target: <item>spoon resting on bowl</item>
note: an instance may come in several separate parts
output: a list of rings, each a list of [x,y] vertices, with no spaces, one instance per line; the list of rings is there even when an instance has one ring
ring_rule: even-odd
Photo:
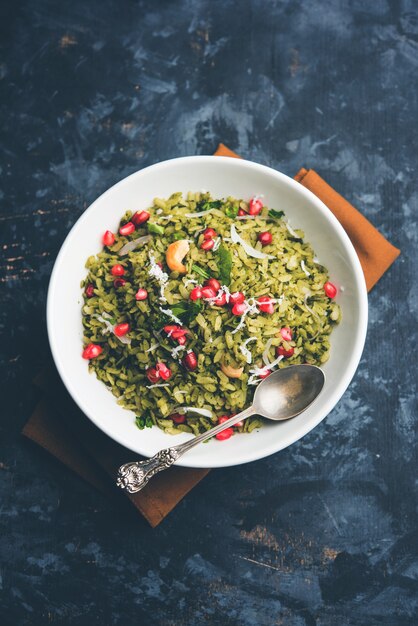
[[[131,493],[135,493],[141,490],[155,474],[170,467],[185,453],[193,447],[241,421],[255,414],[259,415],[273,421],[281,421],[293,418],[308,408],[321,392],[325,381],[325,376],[322,370],[316,366],[304,364],[291,366],[275,371],[259,383],[255,392],[252,405],[221,424],[181,444],[161,450],[151,458],[122,465],[118,470],[117,485]]]

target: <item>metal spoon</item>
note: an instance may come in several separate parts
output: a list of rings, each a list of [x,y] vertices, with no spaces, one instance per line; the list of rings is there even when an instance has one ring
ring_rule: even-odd
[[[257,414],[271,420],[278,421],[286,420],[296,416],[306,409],[317,397],[322,390],[325,380],[325,375],[321,369],[312,365],[295,365],[275,371],[257,386],[252,405],[221,424],[181,444],[160,451],[153,457],[145,460],[127,463],[119,468],[117,480],[117,485],[131,493],[139,492],[156,473],[168,468],[186,452],[195,446],[252,415]]]

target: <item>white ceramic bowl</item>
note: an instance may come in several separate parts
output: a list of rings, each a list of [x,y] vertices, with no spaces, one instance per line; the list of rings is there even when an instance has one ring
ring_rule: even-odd
[[[86,210],[69,233],[56,260],[49,287],[47,309],[48,334],[54,360],[65,386],[82,411],[106,434],[135,453],[150,457],[160,449],[181,442],[191,435],[170,436],[157,428],[138,430],[134,422],[134,414],[118,406],[115,397],[88,370],[87,362],[81,358],[82,332],[81,315],[82,295],[79,282],[86,276],[85,260],[102,249],[101,238],[105,230],[115,230],[124,211],[148,208],[154,197],[167,197],[175,191],[209,190],[214,197],[234,196],[248,198],[256,194],[264,194],[264,203],[277,209],[282,209],[293,226],[304,230],[306,240],[311,243],[321,262],[329,269],[331,282],[343,287],[336,298],[343,310],[343,321],[331,334],[331,357],[323,368],[326,375],[326,384],[317,401],[301,415],[287,422],[266,424],[262,429],[249,435],[235,436],[224,442],[213,441],[197,447],[184,456],[179,464],[191,467],[219,467],[239,464],[262,458],[290,445],[314,428],[335,406],[350,382],[359,363],[365,340],[367,324],[367,294],[362,270],[356,253],[346,233],[331,212],[316,196],[289,177],[265,166],[242,160],[225,157],[197,156],[165,161],[134,173],[109,189]]]

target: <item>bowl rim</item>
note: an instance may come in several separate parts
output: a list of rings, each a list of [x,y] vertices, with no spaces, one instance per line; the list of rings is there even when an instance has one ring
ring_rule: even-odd
[[[278,441],[273,438],[271,444],[262,448],[254,447],[252,454],[247,454],[244,460],[230,462],[226,459],[216,458],[212,464],[188,461],[188,456],[182,457],[177,464],[178,466],[200,468],[210,468],[234,466],[258,460],[280,451],[299,440],[316,427],[337,404],[345,392],[356,372],[364,347],[367,332],[368,314],[368,303],[367,290],[363,271],[355,249],[344,228],[329,208],[311,191],[289,176],[268,166],[247,160],[211,155],[196,155],[179,157],[162,161],[136,171],[125,177],[106,190],[92,202],[76,221],[66,236],[55,261],[48,286],[46,312],[47,332],[52,355],[59,374],[67,390],[80,409],[102,432],[121,445],[131,450],[135,454],[147,456],[147,453],[135,451],[130,447],[128,438],[114,433],[91,412],[86,409],[71,376],[67,374],[64,361],[55,344],[55,336],[53,310],[55,289],[62,260],[72,243],[72,236],[99,202],[106,196],[114,193],[116,189],[134,178],[140,178],[152,170],[165,169],[174,163],[185,164],[196,161],[225,162],[238,168],[258,170],[273,177],[296,190],[315,206],[333,226],[337,231],[342,242],[355,275],[355,284],[359,298],[358,300],[359,318],[356,340],[344,374],[333,392],[323,403],[314,420],[311,419],[308,425],[302,422],[292,434],[282,438]]]

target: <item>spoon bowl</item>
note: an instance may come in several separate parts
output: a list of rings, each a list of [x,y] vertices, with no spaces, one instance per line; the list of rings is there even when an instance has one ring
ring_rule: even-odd
[[[311,365],[295,365],[275,371],[262,381],[257,387],[253,401],[254,412],[270,420],[277,421],[287,420],[296,416],[309,407],[322,390],[325,382],[325,375],[319,367]]]

